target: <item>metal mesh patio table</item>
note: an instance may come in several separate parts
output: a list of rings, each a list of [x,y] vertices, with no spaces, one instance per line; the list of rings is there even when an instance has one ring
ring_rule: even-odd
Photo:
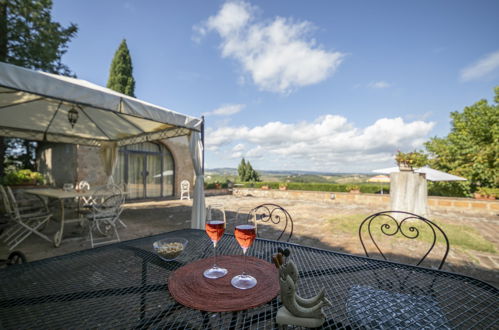
[[[193,261],[212,256],[211,242],[203,230],[186,229],[109,245],[11,267],[0,271],[0,328],[16,329],[25,328],[127,328],[142,329],[151,328],[174,329],[275,329],[275,313],[280,306],[279,299],[255,308],[238,312],[210,313],[192,309],[179,304],[168,294],[168,278],[171,272]],[[309,298],[324,287],[332,306],[324,308],[326,316],[325,328],[414,328],[426,327],[463,329],[472,328],[499,328],[499,290],[484,282],[458,274],[361,257],[281,242],[257,239],[249,251],[249,255],[268,260],[278,247],[290,248],[292,258],[300,270],[299,295]],[[189,241],[185,250],[175,261],[165,261],[153,253],[152,242],[166,237],[183,237]],[[225,235],[217,247],[221,255],[241,255],[241,250],[232,235]]]

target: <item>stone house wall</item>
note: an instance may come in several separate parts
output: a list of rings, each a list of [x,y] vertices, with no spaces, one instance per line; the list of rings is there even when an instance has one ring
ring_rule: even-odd
[[[181,136],[160,141],[171,151],[174,161],[175,171],[174,194],[176,197],[180,198],[180,182],[183,180],[188,180],[190,183],[190,195],[192,196],[194,181],[195,178],[193,165],[191,156],[189,148],[189,141],[187,136]]]
[[[107,177],[104,170],[104,163],[99,148],[90,146],[63,144],[47,144],[39,156],[39,171],[47,176],[50,184],[60,187],[65,183],[74,183],[84,180],[88,181],[92,187],[107,183]],[[174,197],[180,198],[180,182],[185,179],[191,183],[191,197],[194,183],[194,171],[187,136],[182,136],[159,141],[168,148],[172,155],[174,160],[175,181],[174,184]]]
[[[75,145],[70,144],[46,143],[42,147],[38,157],[38,171],[46,176],[48,183],[57,187],[62,187],[64,183],[72,183],[76,182],[77,153]]]

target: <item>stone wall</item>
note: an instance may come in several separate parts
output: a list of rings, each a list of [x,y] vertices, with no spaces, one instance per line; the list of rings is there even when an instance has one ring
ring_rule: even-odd
[[[187,136],[182,136],[163,140],[161,141],[171,152],[174,160],[175,172],[174,193],[175,197],[180,198],[180,182],[183,180],[188,180],[190,183],[191,196],[192,196],[194,181],[194,170],[190,152],[189,147],[189,141]]]
[[[38,171],[46,176],[48,184],[52,184],[58,187],[62,187],[64,183],[74,183],[76,180],[76,146],[69,144],[47,143],[43,145],[43,146],[38,159]]]
[[[232,193],[236,196],[252,196],[273,199],[307,200],[318,201],[342,204],[349,203],[362,204],[377,207],[382,211],[390,209],[390,196],[377,194],[356,194],[336,192],[333,193],[329,192],[303,191],[293,190],[282,191],[274,189],[266,190],[251,188],[234,188]],[[452,212],[487,215],[487,216],[499,214],[499,200],[477,200],[469,198],[461,198],[439,197],[428,196],[428,205],[431,216],[431,211],[446,212]]]
[[[106,184],[108,179],[104,169],[104,161],[101,155],[100,148],[96,147],[79,145],[78,144],[76,153],[77,159],[76,183],[82,180],[89,182],[90,186],[94,187]]]

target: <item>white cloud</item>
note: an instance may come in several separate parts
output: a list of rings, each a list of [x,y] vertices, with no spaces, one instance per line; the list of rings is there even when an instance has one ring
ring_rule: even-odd
[[[221,155],[226,154],[236,158],[245,157],[255,161],[255,165],[269,169],[282,169],[283,163],[289,169],[303,169],[325,171],[343,171],[366,170],[393,165],[393,156],[396,150],[411,150],[421,147],[436,123],[419,120],[406,123],[402,118],[383,118],[364,128],[356,127],[343,116],[333,115],[327,115],[318,118],[312,122],[285,123],[279,122],[270,122],[260,126],[250,127],[245,126],[235,127],[224,127],[207,132],[206,140],[207,150],[220,151]]]
[[[202,114],[207,116],[210,115],[227,116],[235,114],[241,111],[245,106],[244,104],[229,104],[220,107],[210,112],[204,113]]]
[[[224,4],[216,15],[210,17],[201,25],[193,28],[199,36],[203,36],[210,31],[216,31],[222,39],[220,47],[223,57],[235,59],[250,76],[255,84],[263,90],[284,93],[289,92],[296,88],[321,82],[333,74],[343,60],[344,54],[340,52],[333,52],[322,49],[309,35],[314,28],[311,22],[304,21],[300,22],[292,19],[277,17],[269,21],[258,21],[255,14],[258,8],[242,1],[229,1]]]
[[[378,81],[376,82],[372,82],[368,84],[368,87],[376,89],[382,89],[386,88],[391,87],[391,84],[387,82],[383,81]]]
[[[235,152],[231,154],[231,158],[236,159],[242,158],[243,157],[243,153],[240,151],[236,152]]]
[[[465,82],[478,79],[483,77],[497,70],[499,72],[499,55],[499,50],[483,57],[474,63],[467,67],[461,70],[460,79]]]
[[[245,149],[245,145],[240,143],[240,144],[235,145],[232,149],[233,151],[237,152],[241,151]]]

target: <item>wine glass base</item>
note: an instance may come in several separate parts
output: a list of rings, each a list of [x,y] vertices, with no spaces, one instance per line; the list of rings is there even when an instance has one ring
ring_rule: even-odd
[[[213,279],[220,278],[224,276],[228,273],[228,270],[226,269],[215,266],[211,268],[204,271],[203,276],[207,278]]]
[[[236,275],[238,276],[233,277],[231,281],[232,286],[236,288],[244,290],[252,288],[257,285],[257,281],[253,276],[249,275]]]

